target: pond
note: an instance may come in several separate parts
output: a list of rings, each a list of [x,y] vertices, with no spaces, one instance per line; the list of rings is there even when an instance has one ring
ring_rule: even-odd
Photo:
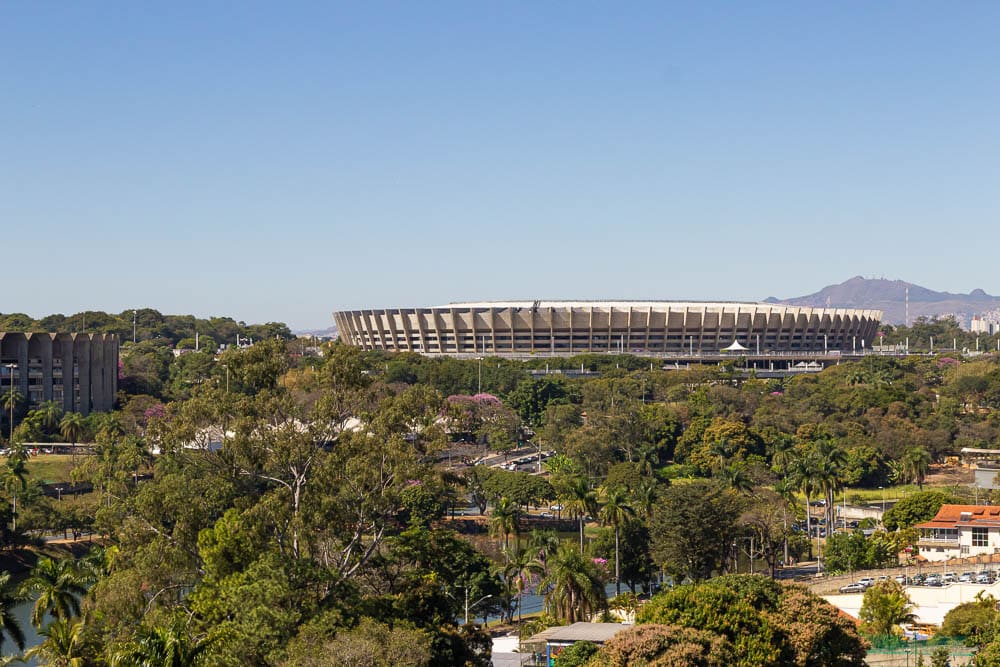
[[[25,649],[32,647],[41,642],[43,638],[39,635],[37,631],[30,621],[32,608],[37,596],[18,604],[13,609],[13,614],[20,624],[25,636]],[[11,640],[4,635],[2,647],[0,647],[0,655],[5,656],[19,655],[19,652]],[[38,661],[33,660],[22,663],[29,665],[37,665]]]

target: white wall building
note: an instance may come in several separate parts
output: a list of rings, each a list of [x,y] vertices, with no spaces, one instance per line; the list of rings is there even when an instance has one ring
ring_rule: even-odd
[[[932,520],[915,526],[920,530],[920,537],[917,543],[920,555],[930,561],[941,561],[953,558],[965,558],[1000,553],[1000,506],[968,505],[943,505]]]

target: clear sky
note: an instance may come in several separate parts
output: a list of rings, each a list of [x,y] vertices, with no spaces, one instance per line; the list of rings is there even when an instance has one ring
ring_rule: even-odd
[[[757,299],[803,295],[858,274],[908,280],[938,290],[1000,292],[995,260],[1000,234],[1000,4],[993,2],[688,2],[357,2],[39,2],[10,0],[0,7],[0,312],[52,313],[151,306],[164,312],[227,315],[253,322],[279,320],[298,328],[329,326],[333,309],[437,305],[451,301],[514,298]]]

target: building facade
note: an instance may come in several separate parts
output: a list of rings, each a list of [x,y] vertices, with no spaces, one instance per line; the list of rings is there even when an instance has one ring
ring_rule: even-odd
[[[749,354],[779,352],[860,352],[872,344],[882,315],[881,311],[798,307],[769,304],[654,302],[527,301],[458,303],[443,307],[378,309],[337,312],[333,315],[342,341],[369,350],[409,351],[425,354],[573,354],[603,352],[674,355],[716,353],[742,348]]]
[[[968,505],[943,505],[933,519],[916,526],[920,531],[920,537],[917,543],[920,555],[929,561],[941,561],[953,558],[966,558],[1000,553],[1000,506]]]
[[[93,411],[107,411],[113,408],[118,385],[119,340],[116,334],[18,333],[0,332],[0,394],[12,388],[26,398],[30,408],[47,401],[54,401],[67,412],[78,412],[86,415]]]

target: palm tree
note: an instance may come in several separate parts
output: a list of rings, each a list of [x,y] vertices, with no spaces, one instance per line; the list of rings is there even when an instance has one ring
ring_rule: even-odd
[[[811,518],[810,511],[810,499],[812,494],[816,491],[817,487],[813,474],[812,466],[813,460],[807,457],[798,459],[793,466],[791,482],[795,487],[804,493],[805,497],[806,523],[806,530],[810,554],[811,556],[812,548]]]
[[[722,468],[717,474],[726,484],[730,488],[737,493],[748,494],[753,490],[753,481],[750,477],[744,464],[740,463],[733,463]]]
[[[505,497],[502,497],[494,506],[491,512],[489,522],[491,535],[503,535],[503,548],[506,552],[508,548],[508,538],[511,533],[519,535],[521,511],[519,506]]]
[[[45,401],[33,412],[38,415],[40,425],[49,433],[54,432],[60,425],[60,420],[63,415],[62,408],[54,401]]]
[[[15,412],[19,412],[24,403],[24,397],[18,390],[14,389],[3,393],[2,398],[2,402],[4,410],[4,414],[11,422],[8,426],[12,433],[13,425],[12,424]]]
[[[0,576],[0,646],[2,646],[4,637],[8,638],[17,646],[18,650],[24,650],[25,638],[19,621],[13,612],[13,607],[23,600],[19,590],[12,584],[10,572],[2,572]]]
[[[38,659],[47,667],[84,667],[84,659],[80,654],[83,649],[83,623],[78,619],[56,619],[38,633],[46,638],[39,644],[29,649],[25,654],[25,659]]]
[[[80,614],[80,606],[78,596],[82,597],[86,592],[83,578],[72,561],[68,559],[56,560],[49,558],[42,558],[37,562],[30,575],[22,584],[22,591],[39,595],[32,610],[31,623],[40,628],[47,612],[56,618],[65,620]]]
[[[540,575],[544,573],[544,564],[536,557],[531,549],[524,549],[506,554],[506,563],[502,570],[502,575],[504,583],[513,598],[517,599],[518,617],[521,621],[521,600],[524,592],[527,588],[533,575]]]
[[[842,486],[842,475],[847,462],[847,456],[843,449],[827,438],[816,442],[814,451],[813,474],[819,491],[823,493],[826,503],[825,508],[828,532],[833,529],[835,517],[834,497],[836,493]]]
[[[175,621],[170,627],[141,628],[134,639],[118,649],[114,654],[111,661],[111,667],[190,667],[200,664],[202,656],[209,645],[208,641],[194,639],[187,632],[181,623]]]
[[[646,519],[649,518],[656,503],[659,491],[656,480],[645,478],[632,490],[631,499],[631,503],[639,515]]]
[[[784,502],[782,508],[784,540],[783,549],[783,562],[787,565],[789,560],[787,526],[787,514],[786,507],[794,505],[794,496],[795,486],[792,480],[787,477],[776,482],[774,486],[774,491]]]
[[[539,590],[545,590],[545,605],[548,612],[560,619],[569,623],[589,619],[595,610],[607,606],[603,583],[592,560],[585,557],[583,553],[570,543],[564,543],[550,558],[547,564],[547,571],[539,586]]]
[[[903,475],[907,481],[916,482],[921,491],[931,461],[931,457],[928,451],[922,447],[913,447],[906,451],[901,460],[901,468]]]
[[[27,455],[22,446],[16,446],[7,458],[4,468],[0,472],[3,478],[3,486],[6,491],[11,494],[13,510],[12,517],[12,530],[15,534],[17,530],[17,494],[19,490],[23,492],[26,487],[26,477],[27,473],[26,463]]]
[[[618,487],[603,490],[603,505],[600,510],[599,516],[602,522],[613,527],[615,540],[615,573],[616,595],[621,595],[620,578],[620,527],[636,516],[635,510],[629,503],[625,490]]]
[[[590,487],[586,479],[579,476],[572,478],[566,485],[565,490],[564,506],[566,511],[579,522],[579,528],[580,552],[584,550],[584,525],[586,516],[596,514],[597,508],[597,499],[596,494]]]
[[[77,412],[68,412],[63,415],[59,423],[60,434],[74,445],[76,444],[86,431],[86,424],[82,415]]]

